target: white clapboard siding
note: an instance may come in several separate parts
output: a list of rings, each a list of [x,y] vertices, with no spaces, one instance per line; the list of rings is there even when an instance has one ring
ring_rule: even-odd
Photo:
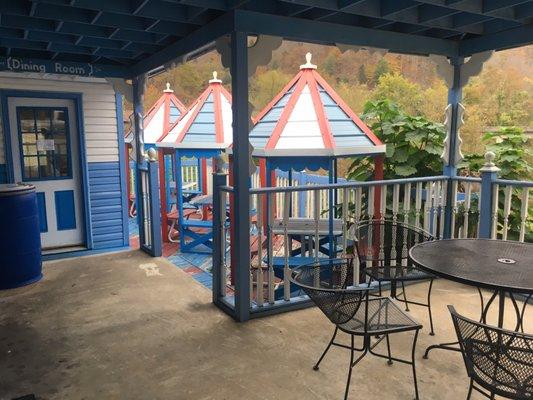
[[[42,76],[38,74],[1,72],[0,77],[0,89],[7,89],[31,91],[66,92],[81,93],[83,101],[85,144],[88,162],[119,162],[117,130],[115,94],[111,85],[103,79],[53,75],[49,74]],[[5,164],[5,158],[3,127],[0,126],[0,164]]]

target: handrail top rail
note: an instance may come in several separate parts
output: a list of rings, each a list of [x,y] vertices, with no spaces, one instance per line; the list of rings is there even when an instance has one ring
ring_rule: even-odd
[[[407,183],[429,182],[436,181],[444,181],[450,178],[446,176],[431,176],[429,177],[424,177],[400,179],[384,180],[359,182],[357,181],[351,181],[347,183],[343,183],[319,185],[293,186],[289,187],[276,187],[256,188],[250,189],[250,194],[274,193],[295,192],[321,190],[350,189],[355,189],[361,187],[384,186]]]
[[[464,182],[471,182],[480,183],[482,182],[482,178],[478,177],[460,176],[453,176],[455,177],[451,177],[452,182],[453,181]]]
[[[514,180],[498,179],[493,180],[493,184],[503,185],[512,186],[528,187],[533,187],[533,181],[522,181]]]

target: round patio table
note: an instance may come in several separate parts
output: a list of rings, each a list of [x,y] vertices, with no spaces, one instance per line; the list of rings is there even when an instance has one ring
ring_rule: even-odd
[[[513,304],[517,319],[515,330],[523,329],[523,316],[527,302],[533,294],[533,244],[489,239],[451,239],[435,241],[424,242],[411,247],[409,254],[413,262],[421,269],[440,277],[478,288],[480,294],[482,306],[481,322],[486,323],[488,309],[498,296],[498,327],[503,327],[506,294],[510,298]],[[440,348],[459,351],[457,347],[450,347],[456,343],[446,343],[428,347],[424,356],[425,359],[432,348]],[[520,294],[528,296],[521,310],[512,294]],[[493,291],[492,295],[484,306],[481,288]]]

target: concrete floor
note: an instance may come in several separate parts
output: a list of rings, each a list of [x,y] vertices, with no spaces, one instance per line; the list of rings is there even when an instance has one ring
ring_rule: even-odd
[[[311,368],[330,338],[333,326],[314,308],[251,321],[245,324],[237,324],[210,303],[211,293],[187,274],[164,259],[152,259],[137,251],[102,256],[81,258],[45,263],[43,280],[35,285],[0,294],[0,399],[9,399],[31,393],[39,399],[224,399],[341,399],[344,389],[349,353],[339,348],[332,349],[317,372]],[[439,280],[435,285],[433,297],[437,336],[430,337],[426,326],[419,337],[417,364],[421,399],[465,399],[468,384],[460,354],[437,350],[425,361],[420,357],[428,344],[454,339],[451,321],[445,306],[453,303],[459,311],[473,316],[478,315],[479,302],[476,290]],[[388,367],[385,360],[369,357],[357,366],[352,377],[351,399],[412,399],[413,392],[410,366],[396,363]],[[408,357],[412,333],[401,333],[392,339],[393,354]],[[428,325],[426,309],[413,306],[412,315],[424,324]],[[426,285],[410,287],[409,293],[413,299],[426,292]],[[532,332],[533,322],[530,311],[526,329]]]

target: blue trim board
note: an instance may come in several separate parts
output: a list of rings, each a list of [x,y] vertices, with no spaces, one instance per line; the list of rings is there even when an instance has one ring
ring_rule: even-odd
[[[121,199],[122,203],[122,215],[123,225],[122,229],[123,233],[123,244],[128,246],[129,240],[128,208],[129,204],[127,196],[128,191],[127,187],[128,181],[128,170],[129,166],[126,157],[126,150],[124,136],[123,105],[123,98],[121,94],[116,92],[115,94],[116,110],[117,133],[119,152],[119,160],[120,182],[121,191],[122,195]]]
[[[37,192],[36,194],[38,207],[38,211],[40,230],[41,233],[49,231],[48,230],[47,217],[46,208],[45,193],[43,192]]]
[[[57,228],[58,231],[76,229],[76,219],[74,197],[74,190],[64,190],[62,191],[55,191],[54,194],[56,216]]]
[[[4,137],[7,172],[7,182],[14,182],[14,176],[12,154],[12,146],[10,138],[11,127],[9,121],[8,102],[8,98],[13,97],[59,99],[73,100],[76,113],[76,121],[78,136],[78,144],[81,178],[81,185],[83,200],[83,207],[85,218],[84,224],[85,230],[85,240],[87,248],[92,248],[92,237],[89,198],[89,188],[85,142],[84,120],[82,102],[82,94],[75,92],[53,92],[39,91],[17,90],[0,90],[0,100],[2,119],[4,130]]]

